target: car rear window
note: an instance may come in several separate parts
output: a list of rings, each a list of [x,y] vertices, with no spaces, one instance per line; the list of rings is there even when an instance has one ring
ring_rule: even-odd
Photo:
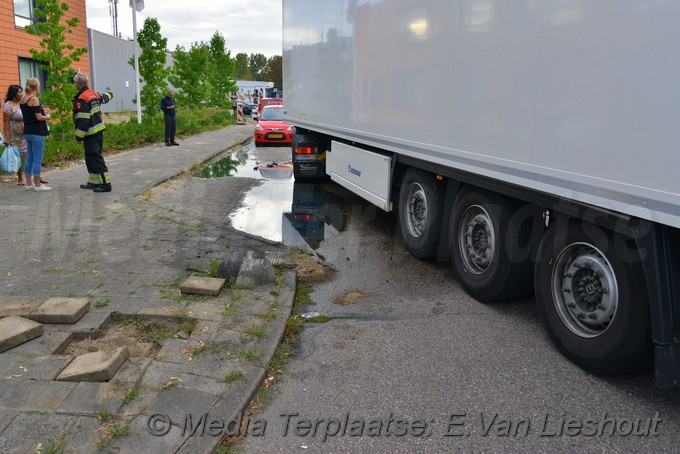
[[[266,121],[283,121],[283,109],[279,108],[271,108],[269,109],[263,109],[259,119]]]

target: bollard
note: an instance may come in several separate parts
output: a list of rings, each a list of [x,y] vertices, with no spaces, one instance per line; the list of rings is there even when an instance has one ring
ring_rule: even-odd
[[[237,124],[241,125],[245,124],[243,118],[243,103],[239,102],[237,104]]]

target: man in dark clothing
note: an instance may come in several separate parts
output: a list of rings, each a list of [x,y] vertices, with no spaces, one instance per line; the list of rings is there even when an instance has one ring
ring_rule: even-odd
[[[162,98],[160,108],[164,112],[165,128],[165,142],[166,146],[175,146],[180,145],[175,141],[176,123],[176,110],[177,106],[174,97],[174,93],[172,90],[168,90],[167,95]]]
[[[75,126],[75,137],[78,142],[84,142],[85,160],[89,175],[89,181],[85,184],[79,186],[83,189],[93,189],[96,193],[111,192],[111,184],[106,164],[102,154],[103,146],[104,125],[101,116],[101,105],[110,101],[113,96],[112,92],[98,93],[88,88],[88,76],[79,72],[74,77],[74,83],[78,92],[73,100],[73,114]]]

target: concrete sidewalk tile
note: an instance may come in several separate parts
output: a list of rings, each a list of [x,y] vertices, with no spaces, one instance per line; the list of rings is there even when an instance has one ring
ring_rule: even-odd
[[[89,299],[85,298],[56,298],[50,298],[32,312],[29,317],[33,320],[44,323],[72,324],[77,322],[89,310],[90,304]]]
[[[83,339],[89,337],[95,337],[111,323],[111,314],[102,312],[88,312],[74,324],[66,324],[44,323],[45,329],[48,330],[59,331],[73,333],[75,339]]]
[[[145,415],[139,415],[130,423],[128,436],[114,439],[111,444],[113,452],[126,453],[134,453],[167,454],[176,452],[184,443],[188,436],[182,433],[182,429],[172,421],[173,425],[169,428],[169,432],[162,435],[156,436],[152,435],[149,431],[149,426],[154,427],[155,422],[149,422],[149,416]],[[162,427],[162,423],[156,423],[158,427]]]
[[[17,410],[10,409],[2,406],[0,406],[0,436],[5,429],[20,412]]]
[[[13,316],[27,317],[30,313],[44,302],[44,300],[30,300],[18,299],[16,300],[11,300],[0,303],[0,318],[15,315]]]
[[[196,418],[210,411],[219,398],[216,394],[193,390],[181,385],[167,389],[160,394],[149,407],[146,413],[150,415],[157,414],[163,414],[169,416],[172,421],[176,423],[181,423],[189,415]]]
[[[219,295],[226,282],[226,280],[218,278],[203,277],[197,276],[190,276],[180,287],[181,292],[187,294],[194,294],[214,296]]]
[[[118,347],[112,352],[108,352],[100,351],[84,354],[77,357],[61,372],[57,378],[58,381],[78,381],[101,382],[110,380],[120,368],[127,359],[129,355],[128,347]]]
[[[82,416],[78,417],[67,439],[65,452],[71,454],[91,454],[97,451],[95,446],[102,436],[98,430],[106,424],[94,417]]]
[[[123,405],[119,413],[122,419],[131,420],[139,414],[147,412],[148,408],[152,403],[163,391],[158,388],[151,389],[153,388],[138,387],[139,392],[137,398]]]
[[[123,405],[123,399],[124,391],[119,390],[110,383],[81,382],[73,385],[76,387],[73,391],[56,410],[57,413],[97,416],[104,409],[108,410],[111,414],[115,414]]]
[[[42,325],[26,318],[15,316],[11,316],[0,319],[0,352],[3,352],[23,343],[35,338],[43,334],[44,329]]]
[[[152,360],[149,358],[134,358],[130,357],[110,381],[114,385],[118,388],[123,389],[126,391],[138,385],[142,377]]]
[[[5,378],[10,376],[12,381],[16,379],[23,380],[54,380],[59,373],[74,359],[71,356],[63,357],[53,355],[37,356],[31,356],[15,355],[10,352],[6,352],[0,355],[0,377]]]
[[[74,416],[63,415],[39,414],[18,414],[4,431],[0,437],[0,452],[5,453],[32,453],[36,451],[36,446],[41,442],[44,447],[49,440],[57,440],[59,437],[66,436],[72,429],[78,418]]]
[[[186,365],[190,364],[191,358],[191,350],[195,350],[201,346],[200,342],[192,339],[167,339],[163,344],[163,346],[157,354],[155,358],[157,361],[161,361]]]
[[[201,320],[218,322],[222,321],[224,317],[220,311],[225,307],[211,300],[209,301],[197,303],[193,303],[188,307],[189,316],[197,320]]]
[[[174,377],[178,377],[186,369],[186,365],[173,363],[170,363],[153,360],[142,377],[140,384],[141,387],[155,389],[159,390],[170,381]]]
[[[236,369],[243,364],[243,361],[239,361],[234,357],[230,355],[229,350],[225,349],[218,353],[207,351],[195,357],[188,366],[185,372],[193,374],[208,376],[213,377],[214,380],[219,381],[223,379],[226,375]]]
[[[59,407],[68,397],[76,387],[76,383],[65,383],[50,381],[28,380],[24,380],[13,390],[13,401],[8,404],[19,410],[26,412],[32,411],[43,412],[55,412]]]
[[[71,333],[57,331],[45,330],[42,336],[20,345],[10,351],[14,354],[24,356],[40,356],[60,354],[70,341]]]
[[[196,325],[191,335],[191,340],[202,341],[206,342],[218,332],[223,329],[223,325],[222,321],[198,320],[197,321]]]
[[[179,376],[182,380],[181,385],[182,387],[201,392],[214,395],[218,397],[224,393],[226,389],[226,385],[223,381],[219,381],[214,377],[184,372]]]

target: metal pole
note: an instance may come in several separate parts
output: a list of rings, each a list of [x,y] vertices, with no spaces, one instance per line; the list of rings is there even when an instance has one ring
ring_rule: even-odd
[[[137,29],[136,14],[137,0],[133,0],[133,30],[134,52],[135,71],[136,81],[136,86],[137,114],[138,124],[141,124],[142,120],[141,113],[141,102],[140,87],[139,64],[139,53],[137,39]]]

